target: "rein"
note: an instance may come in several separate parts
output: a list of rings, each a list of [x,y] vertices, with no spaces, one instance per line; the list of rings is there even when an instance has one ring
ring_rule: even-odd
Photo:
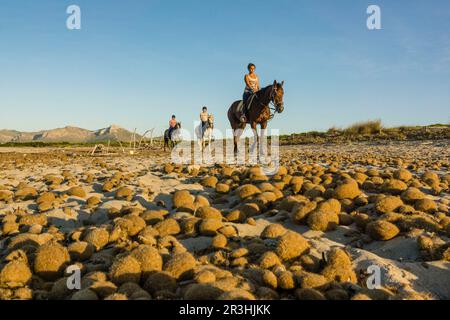
[[[268,103],[266,104],[262,103],[260,100],[258,96],[258,93],[255,93],[255,97],[260,105],[264,107],[268,107],[269,109],[269,113],[270,113],[268,121],[271,121],[274,117],[275,115],[278,111],[275,105],[274,100],[274,93],[275,89],[272,85],[272,89],[270,94]],[[266,89],[264,90],[267,90],[267,86]],[[271,112],[272,110],[273,112],[273,113]]]

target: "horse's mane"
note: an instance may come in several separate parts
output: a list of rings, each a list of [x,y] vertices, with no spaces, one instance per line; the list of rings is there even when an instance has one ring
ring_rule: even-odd
[[[256,94],[262,93],[268,89],[268,88],[273,87],[273,83],[272,85],[269,85],[263,88],[256,92]]]

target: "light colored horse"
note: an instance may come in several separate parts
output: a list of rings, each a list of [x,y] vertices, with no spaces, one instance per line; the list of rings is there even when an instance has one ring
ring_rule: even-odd
[[[212,146],[211,145],[211,141],[213,140],[214,120],[214,116],[210,114],[208,117],[208,127],[205,131],[203,135],[202,134],[202,125],[197,126],[195,130],[195,133],[197,137],[197,141],[201,151],[203,151],[204,150],[206,146],[206,142],[208,142],[208,147]]]

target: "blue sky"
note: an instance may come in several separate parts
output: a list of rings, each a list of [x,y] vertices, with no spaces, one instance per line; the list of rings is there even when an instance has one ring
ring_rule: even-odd
[[[31,131],[72,125],[95,130],[113,123],[141,131],[154,127],[159,131],[165,128],[171,114],[175,113],[186,129],[191,129],[202,106],[207,105],[216,118],[218,129],[229,128],[226,112],[231,103],[241,97],[247,62],[254,62],[263,85],[271,84],[274,79],[285,80],[285,112],[275,118],[269,125],[286,133],[326,129],[332,126],[344,127],[354,122],[380,118],[387,126],[415,124],[448,123],[450,119],[450,1],[320,0],[276,0],[232,0],[226,1],[188,0],[131,1],[117,0],[1,0],[0,8],[0,128]],[[369,31],[366,27],[366,8],[370,3],[381,6],[382,30]],[[72,4],[80,5],[82,15],[82,30],[66,29],[66,8]]]

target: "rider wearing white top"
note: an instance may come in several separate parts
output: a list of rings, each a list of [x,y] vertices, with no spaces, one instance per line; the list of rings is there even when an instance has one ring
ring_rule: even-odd
[[[248,68],[249,73],[245,75],[244,80],[246,85],[243,96],[243,103],[245,107],[248,98],[260,90],[260,85],[259,78],[254,72],[256,68],[256,66],[252,63],[250,63],[247,68]],[[240,117],[240,121],[244,123],[246,122],[245,112],[242,112]]]

